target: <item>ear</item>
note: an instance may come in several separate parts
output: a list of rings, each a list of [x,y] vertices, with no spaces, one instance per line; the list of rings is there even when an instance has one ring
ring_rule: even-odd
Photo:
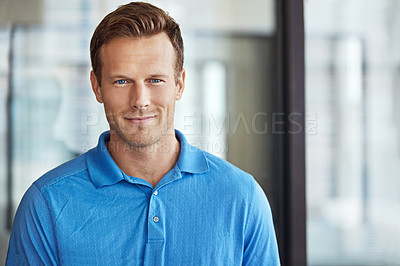
[[[176,95],[175,99],[178,100],[179,100],[183,97],[182,96],[185,86],[185,69],[183,69],[178,77],[178,78],[176,86]]]
[[[99,83],[95,74],[93,70],[90,73],[90,78],[92,89],[96,97],[96,99],[99,103],[103,103],[102,95],[101,93],[101,89]]]

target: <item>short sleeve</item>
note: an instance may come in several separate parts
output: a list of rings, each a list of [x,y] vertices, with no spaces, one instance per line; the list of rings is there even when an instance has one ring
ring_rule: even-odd
[[[273,266],[280,265],[279,255],[275,233],[271,211],[268,201],[261,187],[254,181],[254,191],[251,196],[245,230],[245,242],[243,258],[243,265],[268,265]]]
[[[8,249],[6,264],[7,266],[16,265],[57,265],[56,254],[54,228],[49,209],[42,195],[34,183],[27,191],[22,199],[15,216]]]

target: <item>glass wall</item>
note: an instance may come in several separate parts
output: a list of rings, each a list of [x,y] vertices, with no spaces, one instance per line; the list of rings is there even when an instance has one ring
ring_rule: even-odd
[[[306,0],[305,4],[306,40],[306,102],[307,112],[316,113],[317,133],[307,135],[307,161],[308,259],[310,265],[400,265],[400,167],[400,122],[399,118],[400,94],[400,2],[396,0],[349,1],[329,0]]]
[[[96,102],[91,90],[89,79],[90,66],[89,51],[90,38],[99,21],[109,12],[127,1],[85,0],[18,0],[0,2],[0,147],[0,264],[4,259],[8,238],[6,223],[7,195],[12,195],[13,212],[25,191],[33,181],[52,168],[86,151],[96,145],[99,134],[108,128],[101,105]],[[183,98],[176,106],[176,128],[186,134],[189,142],[230,161],[254,175],[267,192],[273,166],[268,163],[271,153],[268,142],[271,131],[271,93],[276,87],[275,6],[273,0],[252,0],[243,5],[241,1],[220,0],[194,1],[150,1],[168,11],[181,25],[185,46],[186,87]],[[6,97],[12,91],[10,127],[7,126],[7,112]],[[7,143],[11,143],[12,155],[9,159],[6,152]],[[11,160],[11,175],[7,174],[7,159]],[[6,190],[9,177],[12,181],[12,191]],[[11,137],[7,138],[7,130],[11,130]],[[9,50],[13,56],[8,62]]]

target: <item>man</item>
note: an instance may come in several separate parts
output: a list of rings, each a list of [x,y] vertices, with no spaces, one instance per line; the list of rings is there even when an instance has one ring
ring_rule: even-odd
[[[174,104],[182,97],[185,81],[185,71],[183,67],[183,44],[179,27],[163,10],[146,3],[130,3],[119,8],[105,17],[95,31],[91,41],[91,57],[93,70],[90,75],[91,83],[97,101],[103,104],[111,131],[101,134],[97,147],[49,172],[33,183],[22,199],[15,218],[8,251],[7,265],[243,265],[280,265],[270,208],[262,190],[253,177],[228,163],[188,144],[182,133],[174,130]]]

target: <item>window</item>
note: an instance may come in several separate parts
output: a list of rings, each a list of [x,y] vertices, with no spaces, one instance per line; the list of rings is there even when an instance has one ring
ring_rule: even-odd
[[[307,134],[307,163],[308,257],[310,265],[397,265],[400,259],[398,251],[400,247],[400,226],[398,222],[400,217],[400,202],[399,111],[399,42],[400,22],[399,17],[400,7],[398,1],[383,1],[379,0],[366,2],[352,0],[344,2],[307,0],[305,4],[306,32],[306,99],[307,113],[315,114],[317,130],[314,134]]]

